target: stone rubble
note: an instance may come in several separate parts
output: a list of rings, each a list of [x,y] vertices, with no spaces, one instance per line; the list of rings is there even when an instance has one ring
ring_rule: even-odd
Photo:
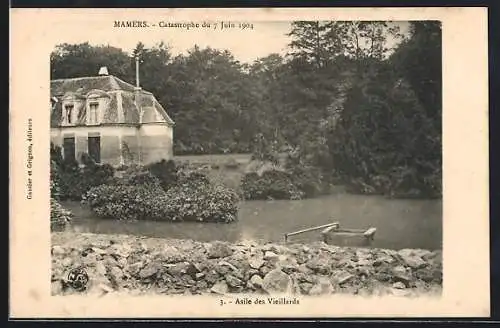
[[[108,293],[117,292],[198,295],[240,293],[277,294],[286,293],[315,296],[338,293],[379,296],[386,295],[412,296],[423,294],[440,294],[442,289],[442,251],[414,250],[405,249],[398,251],[390,250],[332,246],[321,242],[306,244],[261,244],[250,242],[235,244],[220,242],[204,243],[191,240],[158,239],[119,235],[76,234],[62,232],[52,234],[52,279],[51,286],[53,295],[66,295],[84,293]],[[81,265],[88,274],[89,282],[85,291],[74,290],[68,280],[69,271]]]

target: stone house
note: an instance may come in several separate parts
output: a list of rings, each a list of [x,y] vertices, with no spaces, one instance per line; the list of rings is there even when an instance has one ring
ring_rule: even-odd
[[[114,76],[108,74],[107,70],[104,66],[96,76],[52,80],[50,85],[51,103],[51,113],[50,117],[51,135],[50,139],[53,144],[62,148],[64,158],[73,158],[80,162],[84,153],[88,154],[97,163],[107,163],[115,166],[133,164],[147,164],[163,159],[167,160],[173,158],[173,129],[174,123],[152,93],[146,91],[139,87],[139,79],[137,74],[136,87]]]

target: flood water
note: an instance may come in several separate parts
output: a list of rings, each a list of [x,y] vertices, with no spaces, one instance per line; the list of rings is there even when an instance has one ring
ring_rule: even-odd
[[[244,240],[254,240],[279,242],[284,240],[284,234],[306,228],[339,221],[341,228],[366,229],[370,227],[377,228],[373,246],[394,249],[411,248],[440,249],[442,241],[442,200],[415,200],[387,199],[383,197],[348,194],[340,193],[319,198],[296,201],[244,201],[240,205],[238,222],[227,224],[182,222],[178,223],[149,221],[127,222],[96,218],[88,208],[82,207],[76,202],[63,202],[64,206],[73,211],[75,218],[68,230],[77,232],[139,235],[149,237],[191,239],[203,241],[223,240],[233,242]],[[320,230],[302,235],[303,240],[320,240]]]

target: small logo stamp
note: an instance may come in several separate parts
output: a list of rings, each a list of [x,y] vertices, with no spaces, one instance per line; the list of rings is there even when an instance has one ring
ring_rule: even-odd
[[[82,291],[85,290],[89,281],[89,277],[86,271],[83,267],[78,267],[69,271],[68,275],[67,276],[67,281],[70,286],[74,289],[78,291]]]

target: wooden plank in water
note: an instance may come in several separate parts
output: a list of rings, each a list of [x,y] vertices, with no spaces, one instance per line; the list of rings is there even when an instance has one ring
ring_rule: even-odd
[[[317,230],[329,227],[338,227],[339,225],[338,221],[333,223],[331,223],[319,226],[304,229],[289,233],[285,234],[285,241],[289,240],[288,239],[288,237],[303,233]]]

